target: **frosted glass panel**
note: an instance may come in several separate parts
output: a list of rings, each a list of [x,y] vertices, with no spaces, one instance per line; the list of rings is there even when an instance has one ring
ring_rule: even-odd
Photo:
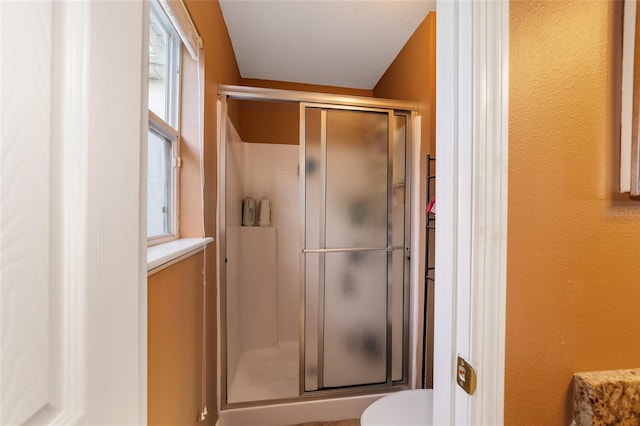
[[[321,223],[320,219],[322,192],[321,165],[321,110],[317,108],[307,108],[305,115],[305,221],[305,247],[310,248],[319,248],[321,244],[320,237]],[[319,294],[321,263],[324,259],[323,255],[315,253],[305,254],[305,350],[305,391],[318,390],[318,371],[319,361],[318,357],[319,331]]]
[[[318,390],[318,365],[319,315],[319,290],[320,268],[320,259],[322,255],[315,253],[310,253],[305,256],[305,340],[304,344],[305,356],[305,391]]]
[[[387,247],[387,225],[388,121],[388,114],[356,111],[330,110],[327,112],[326,149],[326,247]]]
[[[322,244],[320,235],[322,226],[320,215],[321,211],[322,189],[322,181],[323,171],[321,171],[321,110],[317,108],[306,108],[305,121],[305,210],[305,244],[307,248],[319,248]]]
[[[391,224],[392,246],[403,246],[405,239],[405,204],[407,197],[405,183],[406,179],[405,175],[406,137],[406,120],[404,116],[394,116],[395,130],[393,144],[393,167],[392,172],[393,180],[391,200],[391,211],[392,219]]]
[[[406,117],[400,116],[391,121],[390,113],[307,107],[305,111],[305,322],[305,391],[310,391],[351,386],[378,384],[403,379],[404,307],[406,296],[404,281],[407,266],[404,254],[405,236],[405,191]],[[394,122],[394,143],[389,145],[390,122]],[[391,253],[386,250],[391,245],[400,247]],[[388,358],[393,352],[393,362]]]
[[[401,115],[394,117],[393,157],[391,210],[392,220],[391,224],[392,242],[393,247],[405,247],[405,204],[407,197],[405,184],[406,180],[405,172],[406,154],[406,117]],[[403,379],[403,338],[405,290],[404,279],[406,266],[405,262],[404,249],[400,248],[393,252],[392,265],[392,308],[391,312],[392,320],[392,381],[398,381]]]
[[[405,183],[405,160],[406,130],[406,117],[402,115],[396,115],[394,118],[394,126],[393,155],[393,184],[396,185]]]
[[[392,322],[392,381],[398,381],[403,379],[403,367],[402,363],[403,357],[403,346],[404,300],[405,295],[404,282],[404,271],[405,267],[404,254],[403,250],[395,250],[392,256],[392,305],[391,310]]]
[[[387,341],[387,252],[342,252],[325,254],[325,301],[324,324],[324,365],[323,384],[325,388],[364,384],[380,383],[386,381]]]

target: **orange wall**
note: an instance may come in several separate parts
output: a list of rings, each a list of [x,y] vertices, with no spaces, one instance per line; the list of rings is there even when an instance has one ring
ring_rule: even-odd
[[[285,103],[241,101],[231,101],[230,105],[237,104],[239,113],[239,121],[234,121],[237,125],[237,131],[244,142],[299,144],[299,104]],[[242,78],[241,84],[247,86],[300,91],[372,97],[372,90],[367,90],[328,86],[255,79]]]
[[[377,97],[413,101],[418,102],[423,122],[422,127],[422,142],[426,152],[435,153],[435,75],[436,12],[430,12],[420,25],[373,89],[373,95]]]
[[[371,97],[373,94],[371,90],[360,89],[332,86],[298,83],[258,79],[242,78],[240,83],[245,86],[259,87],[268,88],[299,91],[316,92],[347,95]]]
[[[568,425],[572,419],[572,376],[574,372],[640,367],[640,202],[616,194],[619,147],[619,110],[621,2],[536,2],[512,1],[510,5],[509,184],[507,286],[505,424]]]
[[[268,102],[237,100],[231,99],[229,105],[237,104],[239,112],[239,126],[236,128],[243,142],[266,143],[299,144],[299,119],[300,109],[299,105],[294,103]]]
[[[149,277],[148,286],[148,317],[149,323],[148,336],[148,425],[186,425],[195,424],[200,409],[201,309],[201,271],[203,259],[202,253],[190,257]]]

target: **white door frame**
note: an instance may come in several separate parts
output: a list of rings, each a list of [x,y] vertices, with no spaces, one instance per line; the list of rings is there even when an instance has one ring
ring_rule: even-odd
[[[147,423],[147,298],[146,275],[146,107],[145,2],[108,2],[103,1],[29,2],[0,2],[0,137],[0,208],[0,318],[1,338],[0,391],[0,424],[104,424],[135,425]]]
[[[434,359],[434,425],[473,424],[497,425],[504,422],[504,377],[506,266],[507,189],[509,2],[502,1],[437,1],[437,122],[437,220],[436,249]],[[477,370],[477,388],[473,396],[469,396],[455,383],[456,359],[459,354]]]

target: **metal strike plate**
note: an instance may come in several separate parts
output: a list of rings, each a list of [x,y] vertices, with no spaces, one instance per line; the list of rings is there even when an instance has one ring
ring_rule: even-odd
[[[457,362],[457,369],[456,380],[459,386],[466,392],[471,395],[475,392],[476,384],[476,372],[474,368],[467,362],[462,358],[458,355]]]

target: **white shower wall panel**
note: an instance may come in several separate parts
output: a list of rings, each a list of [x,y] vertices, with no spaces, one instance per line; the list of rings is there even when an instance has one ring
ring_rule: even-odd
[[[226,256],[227,260],[226,267],[226,332],[227,372],[230,379],[234,377],[241,353],[241,339],[237,337],[241,335],[241,314],[240,291],[241,285],[240,270],[240,262],[234,261],[229,262],[228,260],[239,259],[241,255],[240,252],[240,226],[232,226],[226,228],[227,243],[226,248],[227,251]]]
[[[244,145],[230,120],[227,117],[226,174],[225,208],[226,220],[226,258],[240,259],[240,234],[242,202],[244,192],[242,175],[244,158]],[[240,299],[240,267],[239,262],[226,263],[226,280],[227,284],[226,307],[226,326],[227,336],[239,336],[241,332],[240,327],[241,310]],[[234,376],[239,358],[241,354],[241,340],[237,338],[228,338],[226,343],[227,359],[227,370],[230,378]]]
[[[242,202],[245,195],[244,181],[245,157],[245,143],[242,142],[235,128],[229,119],[227,119],[227,123],[226,168],[226,197],[225,202],[226,226],[241,226],[242,218]]]
[[[243,227],[233,226],[227,228],[227,290],[226,294],[227,306],[227,367],[229,383],[233,381],[238,371],[243,354],[255,349],[277,347],[276,280],[275,246],[276,236],[276,229],[272,227]]]
[[[244,352],[251,349],[277,346],[278,340],[277,326],[276,283],[276,227],[240,227],[240,256],[238,260],[240,271],[240,284],[239,305],[242,312],[240,324],[241,330],[241,351]]]
[[[245,194],[257,200],[264,198],[270,199],[272,203],[272,226],[277,229],[277,297],[278,341],[293,341],[298,339],[299,335],[298,321],[299,317],[299,286],[300,280],[299,271],[300,253],[299,178],[298,174],[299,152],[299,145],[243,143],[245,149],[243,183]]]

